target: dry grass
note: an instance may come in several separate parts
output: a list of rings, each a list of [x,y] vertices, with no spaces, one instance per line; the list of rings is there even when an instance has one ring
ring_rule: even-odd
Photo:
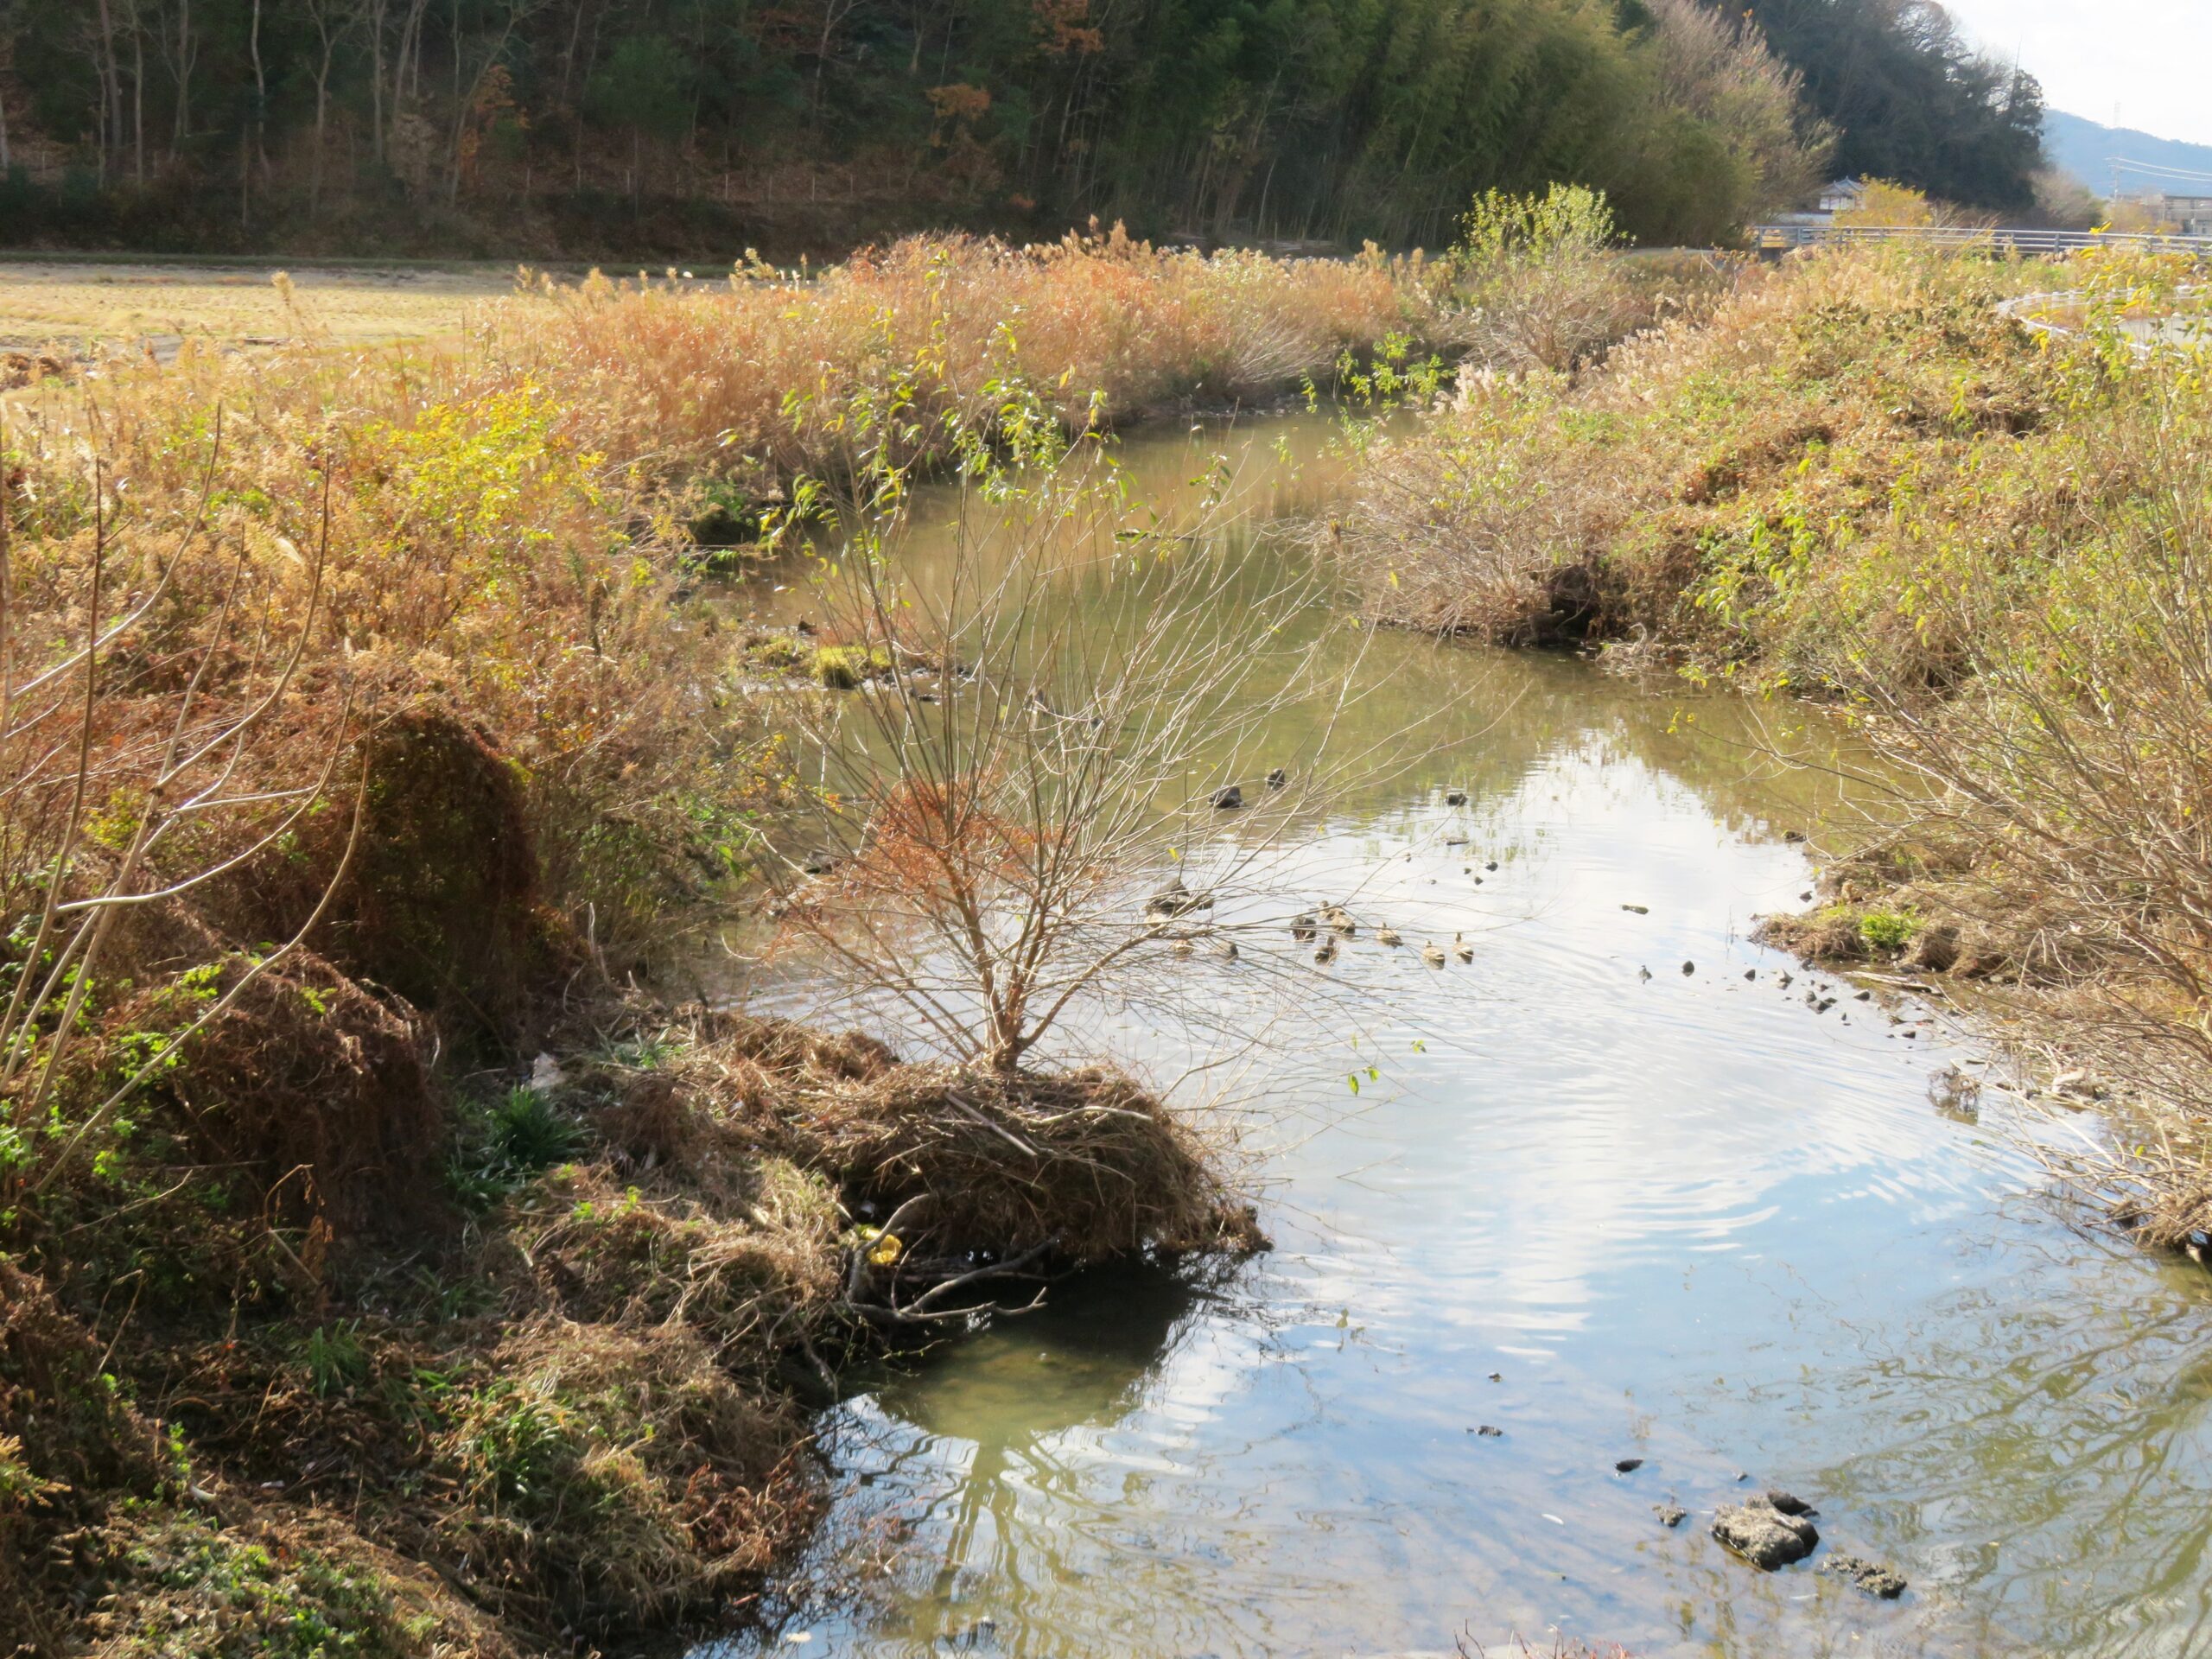
[[[1797,674],[1840,612],[1878,621],[1890,573],[1871,558],[1898,488],[1936,496],[1974,488],[2018,436],[2036,425],[2058,390],[2031,338],[1994,313],[1997,300],[2034,283],[2029,272],[1942,258],[1818,255],[1766,277],[1746,274],[1709,318],[1685,314],[1628,342],[1585,378],[1463,372],[1455,397],[1411,434],[1376,445],[1337,536],[1373,614],[1395,622],[1517,643],[1656,637],[1721,665],[1757,656],[1777,673]],[[1870,630],[1901,677],[1938,677],[1953,642],[1904,625]],[[2001,496],[1984,509],[1995,533],[2014,528]]]
[[[1255,254],[1160,251],[1115,231],[1027,250],[963,237],[914,238],[798,283],[766,268],[740,270],[719,293],[658,281],[550,284],[485,313],[480,346],[509,373],[558,388],[591,406],[594,443],[671,474],[717,471],[763,492],[798,472],[822,472],[848,453],[852,404],[903,391],[912,400],[893,444],[899,459],[945,454],[951,437],[941,417],[982,418],[1016,380],[1041,390],[1070,429],[1133,419],[1187,400],[1222,404],[1280,395],[1306,375],[1325,377],[1340,353],[1440,320],[1446,300],[1439,275],[1408,261],[1278,260]]]
[[[1109,1074],[974,1076],[896,1065],[879,1046],[747,1023],[669,1050],[616,988],[720,901],[789,785],[787,759],[742,689],[743,636],[694,594],[687,522],[705,483],[765,493],[874,442],[845,417],[878,392],[911,459],[977,438],[945,425],[1033,380],[1047,427],[1135,415],[1154,401],[1266,391],[1439,303],[1429,274],[1377,260],[1330,266],[1162,254],[1112,238],[1028,253],[956,238],[904,246],[810,284],[747,274],[714,296],[607,284],[490,302],[462,350],[331,352],[325,338],[239,355],[189,339],[169,364],[130,359],[10,397],[0,441],[0,874],[10,986],[29,986],[0,1029],[0,1236],[45,1276],[0,1289],[46,1309],[180,1433],[153,1473],[79,1460],[16,1427],[0,1464],[0,1547],[43,1545],[49,1483],[80,1491],[97,1560],[10,1556],[5,1592],[30,1604],[78,1567],[111,1594],[97,1631],[79,1615],[31,1628],[42,1655],[92,1639],[232,1649],[307,1630],[327,1648],[406,1656],[637,1633],[737,1605],[812,1513],[793,1389],[896,1330],[959,1319],[1101,1255],[1250,1242],[1201,1143],[1159,1103]],[[518,1057],[594,1046],[556,1094],[511,1089]],[[212,1630],[194,1609],[219,1593],[251,1614]],[[277,1493],[254,1525],[226,1506],[233,1491]]]
[[[0,349],[60,348],[96,356],[105,349],[149,345],[165,354],[186,338],[228,346],[284,343],[309,336],[340,346],[459,336],[475,306],[512,289],[511,269],[340,270],[300,267],[289,270],[289,289],[274,284],[277,264],[231,270],[194,264],[0,260]]]

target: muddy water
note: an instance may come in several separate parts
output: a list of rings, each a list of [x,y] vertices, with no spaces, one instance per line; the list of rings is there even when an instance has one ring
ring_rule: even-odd
[[[1824,771],[1758,763],[1774,712],[1607,678],[1580,662],[1376,640],[1363,742],[1414,710],[1445,709],[1438,752],[1300,827],[1286,890],[1351,893],[1409,940],[1392,951],[1363,933],[1331,970],[1344,998],[1289,1017],[1245,963],[1182,960],[1196,1000],[1248,1014],[1258,1033],[1230,1087],[1275,1250],[1235,1269],[1103,1273],[1060,1287],[1048,1308],[856,1383],[819,1424],[838,1496],[810,1556],[774,1593],[770,1632],[714,1654],[1203,1656],[1452,1653],[1456,1642],[1618,1642],[1639,1655],[1987,1654],[2180,1655],[2212,1649],[2212,1299],[2203,1275],[2158,1266],[2064,1222],[2031,1148],[2077,1131],[1991,1087],[1974,1103],[1930,1092],[1936,1073],[1979,1057],[1936,1007],[1802,970],[1747,939],[1755,916],[1801,904],[1810,871],[1787,835],[1847,786]],[[1912,1584],[1898,1603],[1875,1602],[1811,1563],[1765,1576],[1729,1558],[1707,1534],[1713,1506],[1772,1485],[1815,1502],[1825,1546],[1893,1563]],[[1253,445],[1255,557],[1269,556],[1266,518],[1326,494],[1313,429],[1298,424],[1131,447],[1132,467],[1166,490],[1213,450]],[[1187,1039],[1128,1018],[1103,1034],[1135,1065],[1172,1078],[1196,1058]],[[1476,959],[1427,969],[1414,950],[1462,932]],[[1653,1510],[1669,1501],[1690,1512],[1670,1531]],[[1832,753],[1817,724],[1791,741]]]

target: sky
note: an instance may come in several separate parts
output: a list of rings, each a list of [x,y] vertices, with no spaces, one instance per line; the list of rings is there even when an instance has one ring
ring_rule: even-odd
[[[2167,138],[2212,144],[2212,0],[1944,0],[1961,27],[1994,57],[2018,63],[2042,82],[2049,106],[2105,124],[2131,127]]]

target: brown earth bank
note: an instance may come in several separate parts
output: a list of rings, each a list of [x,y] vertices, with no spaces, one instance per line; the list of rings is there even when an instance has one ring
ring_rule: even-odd
[[[457,1084],[427,1065],[431,1023],[414,1005],[320,961],[239,1007],[144,1103],[127,1170],[85,1171],[11,1211],[0,1276],[0,1620],[17,1654],[499,1654],[563,1650],[739,1618],[767,1569],[806,1533],[822,1500],[806,1421],[853,1359],[954,1332],[1000,1297],[1027,1301],[1069,1268],[1119,1255],[1249,1249],[1259,1244],[1251,1211],[1225,1191],[1186,1125],[1111,1073],[980,1075],[898,1061],[878,1042],[740,1016],[602,1009],[588,1046],[537,1065],[534,1085],[486,1071]]]
[[[747,537],[804,473],[836,474],[868,411],[900,413],[900,464],[925,467],[1007,408],[1076,442],[1103,417],[1205,387],[1280,388],[1441,302],[1411,266],[1199,259],[1105,237],[1027,252],[943,238],[799,288],[761,277],[710,297],[609,285],[505,298],[465,353],[334,352],[308,339],[259,357],[192,349],[37,382],[0,404],[0,906],[10,918],[0,974],[0,1652],[416,1655],[569,1651],[732,1618],[820,1506],[806,1421],[850,1361],[944,1335],[1088,1262],[1255,1248],[1254,1220],[1191,1125],[1124,1077],[904,1063],[877,1042],[653,1001],[651,962],[733,913],[801,789],[777,716],[795,699],[857,695],[869,641],[760,632],[705,581],[715,541]]]

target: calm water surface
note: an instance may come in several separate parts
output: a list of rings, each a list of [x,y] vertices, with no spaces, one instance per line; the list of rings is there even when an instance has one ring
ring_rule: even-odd
[[[2066,1224],[2030,1147],[2094,1126],[2052,1122],[1993,1087],[1974,1110],[1931,1099],[1932,1074],[1978,1057],[1925,1006],[1815,975],[1748,941],[1754,917],[1800,906],[1809,866],[1785,836],[1843,788],[1832,773],[1760,762],[1758,710],[1606,677],[1584,664],[1383,639],[1375,645],[1372,731],[1443,708],[1440,752],[1301,825],[1284,871],[1287,894],[1343,895],[1407,933],[1406,950],[1356,940],[1332,970],[1344,1019],[1284,1012],[1247,963],[1176,962],[1198,998],[1253,1017],[1233,1091],[1276,1249],[1235,1268],[1102,1273],[1061,1287],[1050,1307],[858,1383],[819,1423],[838,1497],[810,1557],[775,1592],[770,1630],[714,1655],[1324,1656],[1452,1653],[1456,1642],[1618,1642],[1638,1655],[2212,1654],[2212,1302],[2203,1274],[2159,1266]],[[1912,1582],[1902,1602],[1876,1603],[1808,1564],[1764,1576],[1729,1557],[1706,1534],[1713,1506],[1770,1484],[1815,1501],[1825,1545],[1894,1563]],[[1132,467],[1165,490],[1214,450],[1249,445],[1255,522],[1326,493],[1313,428],[1291,423],[1132,446]],[[1172,1033],[1105,1014],[1104,1041],[1160,1078],[1201,1058]],[[1414,950],[1461,931],[1478,944],[1473,964],[1424,969]],[[1691,1512],[1671,1531],[1653,1513],[1666,1500]]]

